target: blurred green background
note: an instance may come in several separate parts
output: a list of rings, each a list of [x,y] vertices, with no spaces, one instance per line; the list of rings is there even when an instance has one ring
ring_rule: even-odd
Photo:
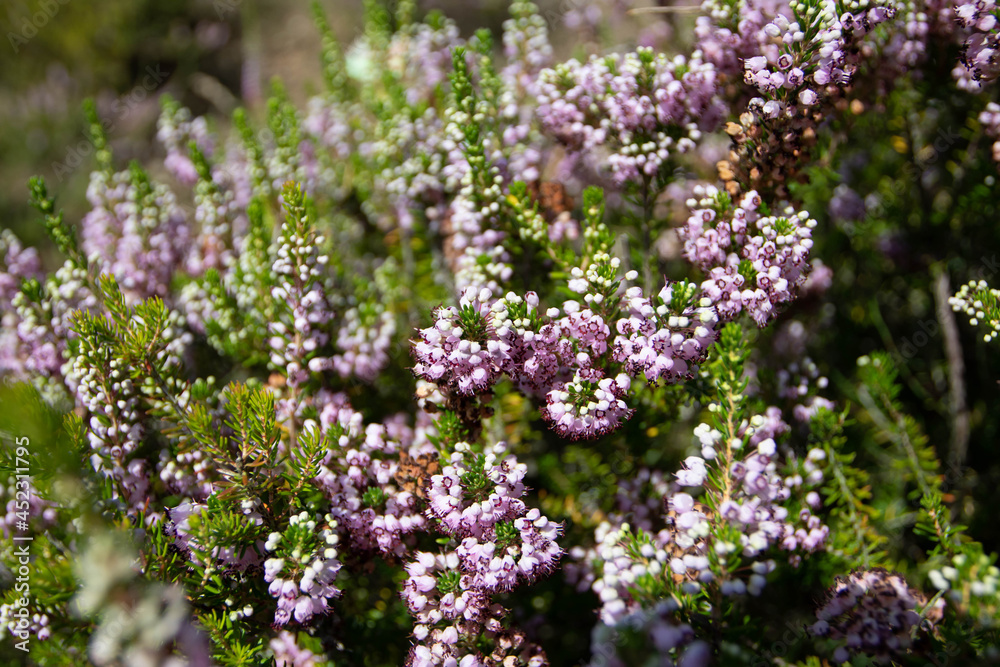
[[[81,107],[83,100],[93,98],[103,119],[108,122],[116,156],[123,161],[137,159],[146,163],[159,148],[154,139],[161,95],[167,92],[197,113],[227,119],[236,105],[260,106],[269,79],[277,75],[286,81],[291,92],[303,97],[306,82],[317,80],[319,42],[306,2],[253,2],[245,0],[67,0],[7,0],[3,6],[4,43],[0,47],[0,176],[0,224],[12,228],[29,244],[44,243],[42,226],[36,224],[27,203],[27,179],[36,173],[46,177],[72,222],[85,212],[85,191],[92,162]],[[347,39],[360,21],[360,2],[326,3],[340,37]]]

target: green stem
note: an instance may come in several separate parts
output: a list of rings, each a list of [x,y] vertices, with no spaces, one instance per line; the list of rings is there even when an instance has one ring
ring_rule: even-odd
[[[842,494],[847,501],[847,507],[851,520],[851,524],[854,528],[858,543],[862,545],[861,564],[864,569],[869,567],[871,548],[870,541],[867,537],[862,527],[862,517],[857,508],[863,504],[854,494],[847,479],[842,470],[836,453],[829,443],[825,443],[824,448]]]

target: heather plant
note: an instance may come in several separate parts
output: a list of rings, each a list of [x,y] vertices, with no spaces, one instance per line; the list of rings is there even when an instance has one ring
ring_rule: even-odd
[[[994,413],[999,296],[973,254],[998,245],[995,90],[998,10],[988,3],[707,0],[692,17],[671,11],[614,51],[601,35],[629,32],[625,2],[565,7],[560,21],[584,41],[568,56],[546,10],[514,0],[501,33],[462,34],[455,22],[412,1],[366,1],[364,28],[351,44],[338,45],[323,9],[315,6],[324,88],[300,108],[278,80],[260,114],[240,108],[230,120],[198,116],[165,96],[156,133],[162,161],[122,164],[93,105],[85,110],[95,154],[84,217],[71,222],[42,178],[31,179],[29,197],[62,263],[0,232],[0,362],[5,513],[0,518],[0,655],[44,665],[528,665],[983,664],[1000,661],[994,485]],[[964,335],[952,311],[962,311],[986,334]]]

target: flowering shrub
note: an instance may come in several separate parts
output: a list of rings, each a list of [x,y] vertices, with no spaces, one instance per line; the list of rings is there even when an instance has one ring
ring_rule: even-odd
[[[165,99],[156,135],[163,161],[121,166],[92,104],[86,111],[96,155],[83,218],[69,221],[40,177],[30,181],[30,196],[61,259],[25,246],[9,229],[0,232],[0,364],[4,469],[0,622],[4,659],[28,655],[41,665],[477,665],[982,664],[996,660],[1000,613],[990,508],[997,485],[974,483],[998,472],[987,448],[999,425],[992,406],[1000,296],[970,255],[996,245],[998,112],[995,96],[1000,11],[990,2],[705,0],[694,22],[674,13],[629,33],[629,2],[599,2],[555,15],[513,0],[497,49],[489,29],[465,37],[450,19],[402,0],[392,10],[367,1],[365,31],[342,49],[317,6],[325,89],[300,109],[277,83],[263,117],[239,109],[228,126]],[[985,330],[984,342],[958,326],[953,309]],[[604,28],[635,46],[611,51],[600,37]],[[969,283],[952,295],[950,275]]]

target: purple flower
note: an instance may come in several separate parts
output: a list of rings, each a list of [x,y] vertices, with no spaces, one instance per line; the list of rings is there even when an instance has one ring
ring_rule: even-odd
[[[721,119],[724,107],[717,98],[716,69],[696,56],[687,61],[682,58],[671,60],[663,54],[654,55],[651,49],[640,48],[637,52],[603,58],[593,57],[585,64],[573,60],[540,73],[538,87],[538,116],[546,130],[575,152],[593,153],[606,145],[612,152],[608,160],[615,183],[637,182],[659,173],[673,154],[688,152],[700,138],[702,131],[711,130]]]
[[[717,334],[715,327],[717,316],[712,309],[694,305],[691,299],[677,311],[674,297],[678,292],[692,296],[691,286],[684,284],[666,284],[654,301],[644,297],[640,287],[631,287],[624,293],[623,308],[631,312],[630,316],[618,320],[616,327],[619,335],[614,340],[614,359],[625,364],[626,373],[634,377],[642,373],[650,384],[655,384],[661,381],[672,383],[693,376],[698,364],[702,362]]]
[[[941,599],[931,606],[927,606],[927,599],[920,591],[910,587],[902,575],[879,568],[859,570],[846,577],[838,577],[829,591],[827,602],[817,610],[818,621],[809,630],[814,635],[842,641],[842,645],[837,648],[834,659],[839,662],[847,662],[854,654],[886,658],[902,657],[912,644],[914,633],[931,631],[934,625],[942,619],[945,600]]]
[[[603,378],[597,380],[585,379],[578,372],[570,382],[558,385],[547,394],[547,404],[542,410],[543,417],[551,423],[558,434],[564,437],[575,439],[586,439],[595,438],[615,430],[621,422],[630,418],[633,412],[623,400],[630,386],[630,378],[624,374],[619,374],[615,379]]]
[[[433,327],[420,331],[421,339],[415,342],[413,351],[417,361],[413,369],[415,375],[434,383],[451,388],[464,396],[486,391],[500,378],[503,348],[489,322],[489,304],[492,294],[489,289],[484,288],[477,294],[475,289],[470,287],[463,294],[459,308],[439,308],[436,312],[437,321]]]

